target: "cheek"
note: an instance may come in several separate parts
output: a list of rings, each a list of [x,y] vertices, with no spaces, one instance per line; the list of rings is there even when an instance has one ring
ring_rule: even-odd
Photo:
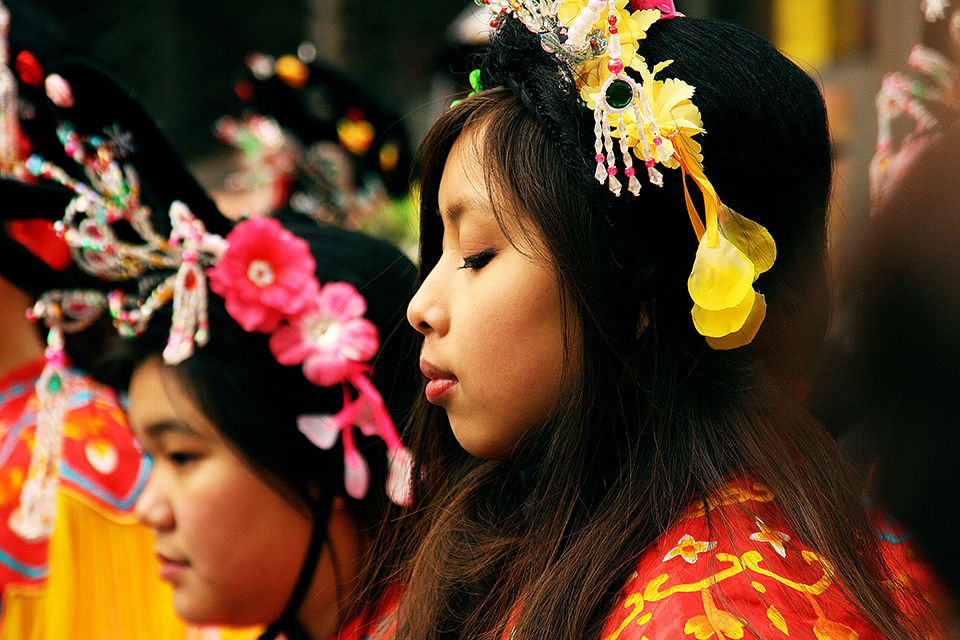
[[[192,564],[214,600],[219,600],[226,619],[244,621],[250,615],[256,623],[264,616],[279,614],[300,570],[311,531],[309,520],[277,494],[264,482],[245,468],[238,468],[232,465],[211,465],[189,483],[177,514],[177,528]]]
[[[510,447],[528,431],[541,423],[560,401],[565,391],[564,383],[575,372],[567,369],[564,331],[566,324],[555,283],[552,278],[538,273],[527,273],[514,279],[513,286],[497,288],[495,295],[472,301],[466,313],[473,319],[464,336],[462,362],[466,363],[464,372],[472,377],[471,391],[474,412],[466,411],[457,416],[459,424],[472,428],[472,436],[487,440],[494,449],[482,451],[481,457],[500,457],[500,447]]]

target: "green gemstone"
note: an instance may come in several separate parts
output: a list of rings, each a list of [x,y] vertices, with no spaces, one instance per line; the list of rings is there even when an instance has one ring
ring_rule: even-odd
[[[62,381],[58,373],[54,373],[50,378],[48,382],[48,390],[52,393],[57,393],[61,390],[62,386]]]
[[[634,96],[632,87],[627,81],[617,79],[611,82],[605,93],[605,99],[608,105],[614,109],[622,109],[629,105],[633,99]]]

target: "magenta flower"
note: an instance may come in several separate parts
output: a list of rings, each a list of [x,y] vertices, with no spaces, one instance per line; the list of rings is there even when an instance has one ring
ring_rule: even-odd
[[[247,332],[272,333],[284,318],[298,315],[315,301],[319,288],[315,275],[315,262],[306,242],[284,229],[277,220],[269,218],[253,218],[240,223],[226,236],[227,247],[216,266],[208,271],[211,290],[224,298],[227,311]]]
[[[684,17],[682,13],[676,12],[674,0],[633,0],[633,6],[634,10],[639,10],[656,9],[660,11],[662,18]]]
[[[362,317],[366,310],[365,300],[351,284],[335,281],[322,287],[314,305],[296,317],[288,318],[288,322],[270,336],[270,347],[279,363],[290,366],[302,363],[305,377],[318,386],[332,386],[343,382],[359,371],[366,369],[368,361],[375,355],[379,345],[378,332],[375,324]]]

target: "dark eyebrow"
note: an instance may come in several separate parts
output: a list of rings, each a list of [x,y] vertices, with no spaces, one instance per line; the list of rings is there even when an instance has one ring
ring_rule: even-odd
[[[457,225],[464,212],[466,207],[462,201],[457,201],[446,208],[445,211],[441,212],[438,206],[438,213],[442,219],[453,225]]]
[[[206,440],[209,439],[185,422],[178,420],[163,420],[148,424],[143,431],[144,436],[149,438],[156,439],[161,437],[164,433],[173,432],[190,436]]]
[[[441,212],[438,206],[438,212],[442,219],[452,225],[457,225],[467,212],[488,213],[494,215],[489,202],[481,199],[469,198],[459,199],[449,205]]]

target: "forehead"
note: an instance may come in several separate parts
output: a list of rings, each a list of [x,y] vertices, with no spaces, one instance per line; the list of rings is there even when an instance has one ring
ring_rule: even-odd
[[[484,138],[487,128],[482,125],[472,125],[464,129],[451,146],[441,173],[437,197],[439,206],[449,205],[454,201],[469,200],[489,202],[490,196],[487,184],[490,170],[484,156]]]
[[[503,234],[509,243],[532,258],[536,256],[549,265],[553,260],[536,216],[526,209],[508,185],[508,171],[495,168],[485,150],[488,121],[482,121],[466,127],[453,144],[444,166],[437,194],[437,209],[431,223],[423,225],[423,246],[428,248],[426,255],[429,262],[430,246],[439,247],[444,234],[451,230],[462,230],[465,225],[475,231],[484,231]]]
[[[211,440],[218,439],[218,431],[212,423],[203,413],[196,402],[187,392],[177,376],[157,358],[151,358],[136,367],[130,381],[128,415],[130,427],[140,439],[158,437],[167,432],[179,433]]]
[[[525,212],[509,189],[505,173],[495,166],[486,148],[487,137],[489,127],[487,121],[480,121],[466,126],[452,145],[442,169],[437,194],[437,206],[445,224],[458,223],[464,214],[480,214],[496,216],[505,227],[513,227],[515,221]]]

